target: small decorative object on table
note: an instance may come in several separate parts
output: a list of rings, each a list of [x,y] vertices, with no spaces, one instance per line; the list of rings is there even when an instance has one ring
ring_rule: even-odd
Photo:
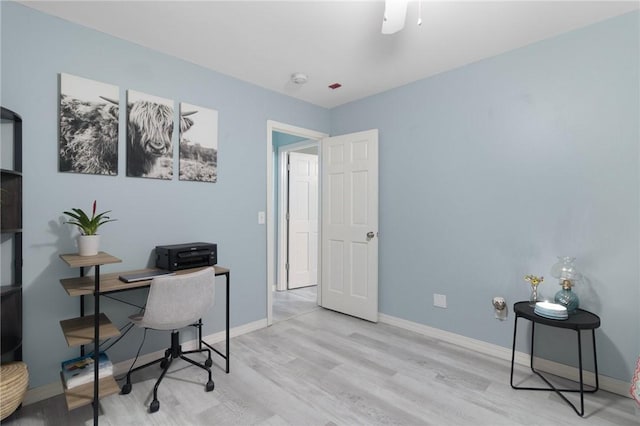
[[[92,215],[90,218],[82,209],[74,208],[69,211],[62,212],[73,219],[64,223],[76,225],[82,233],[78,238],[78,247],[80,256],[88,256],[97,255],[99,246],[100,237],[97,233],[99,227],[105,223],[117,220],[105,215],[111,211],[102,212],[96,215],[96,208],[97,204],[94,199],[92,211]]]
[[[562,305],[566,307],[569,314],[575,313],[579,305],[579,299],[577,295],[571,289],[573,284],[570,280],[566,279],[562,281],[562,289],[556,293],[554,298],[555,302]]]
[[[572,288],[580,277],[574,263],[576,258],[565,256],[558,256],[558,262],[552,266],[551,271],[552,276],[559,279],[559,284],[563,287],[555,295],[555,302],[560,304],[566,307],[569,314],[575,313],[579,306],[579,298],[572,290]]]
[[[567,308],[564,306],[556,303],[546,302],[539,302],[535,304],[534,312],[535,314],[546,318],[558,320],[564,320],[568,319],[568,315]]]
[[[538,291],[538,285],[545,280],[542,276],[538,277],[533,275],[528,275],[523,278],[530,283],[531,287],[531,294],[529,300],[529,306],[535,306],[536,302],[541,301]]]

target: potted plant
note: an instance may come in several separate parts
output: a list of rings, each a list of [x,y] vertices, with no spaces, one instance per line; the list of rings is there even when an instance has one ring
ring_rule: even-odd
[[[103,224],[117,220],[105,215],[111,212],[111,210],[96,214],[97,203],[94,199],[92,210],[92,214],[90,218],[82,209],[72,207],[71,211],[64,211],[63,213],[72,219],[65,222],[77,226],[82,234],[78,238],[78,247],[80,256],[88,256],[97,255],[100,239],[100,235],[97,234],[98,229]]]

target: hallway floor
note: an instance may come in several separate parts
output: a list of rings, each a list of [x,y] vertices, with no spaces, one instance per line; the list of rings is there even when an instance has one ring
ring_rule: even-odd
[[[319,308],[317,304],[317,285],[286,291],[273,291],[273,323],[292,318],[302,314],[308,313]]]

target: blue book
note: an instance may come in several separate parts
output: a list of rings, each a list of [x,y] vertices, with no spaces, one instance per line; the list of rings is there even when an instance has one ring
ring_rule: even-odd
[[[93,381],[94,377],[94,362],[92,354],[67,360],[61,363],[63,380],[66,388],[70,389]],[[113,366],[105,352],[100,353],[98,362],[99,364],[99,379],[113,374]]]

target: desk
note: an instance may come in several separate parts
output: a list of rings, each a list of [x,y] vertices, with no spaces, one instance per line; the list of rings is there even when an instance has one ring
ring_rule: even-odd
[[[225,276],[226,280],[226,311],[225,315],[226,323],[225,327],[226,345],[224,354],[203,341],[202,336],[202,320],[197,324],[199,345],[200,349],[204,344],[226,360],[225,371],[228,375],[230,371],[230,335],[229,331],[230,323],[230,269],[215,265],[214,268],[216,276]],[[151,284],[151,280],[146,280],[128,283],[121,281],[118,276],[125,274],[148,272],[155,269],[143,269],[137,270],[104,274],[100,274],[99,287],[98,291],[101,295],[147,287]],[[69,296],[81,296],[81,317],[84,317],[84,302],[83,297],[86,295],[93,295],[95,290],[94,276],[81,276],[83,277],[69,278],[60,280],[63,287]],[[112,325],[113,330],[107,328],[99,333],[104,338],[111,337],[118,334],[109,333],[117,329]],[[93,329],[91,329],[85,343],[81,340],[75,341],[70,345],[87,344],[94,340],[92,338]],[[205,268],[203,267],[176,271],[177,275],[194,272]],[[74,333],[77,339],[82,339],[82,333]],[[102,322],[107,318],[100,318]],[[79,318],[74,320],[78,322]]]
[[[529,306],[529,302],[516,302],[514,306],[515,319],[514,328],[511,367],[510,384],[513,389],[554,391],[581,417],[584,415],[584,393],[595,393],[599,388],[596,350],[595,329],[600,326],[600,318],[596,315],[585,310],[579,309],[566,320],[557,320],[545,318],[534,313],[534,307]],[[578,344],[579,379],[579,389],[558,389],[552,384],[538,371],[533,368],[535,328],[536,324],[542,324],[547,326],[574,330],[577,332]],[[513,381],[515,352],[517,329],[517,323],[519,316],[532,322],[531,343],[530,366],[531,370],[543,380],[549,387],[522,387],[514,386]],[[582,330],[591,330],[592,334],[593,348],[593,357],[595,377],[595,388],[584,390],[581,333]],[[562,392],[580,392],[580,411],[564,396]]]

